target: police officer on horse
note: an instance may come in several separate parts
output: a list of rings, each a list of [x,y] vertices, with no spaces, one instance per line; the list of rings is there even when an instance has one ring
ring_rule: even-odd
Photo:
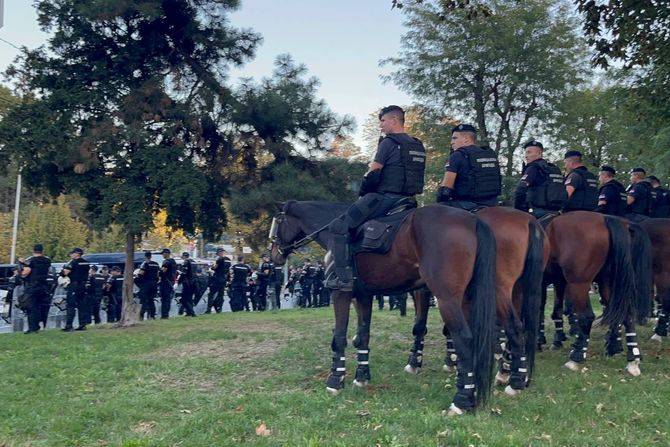
[[[524,144],[526,165],[523,170],[521,179],[515,191],[514,208],[528,212],[538,219],[551,212],[560,210],[564,205],[567,199],[567,194],[564,186],[562,173],[557,166],[543,159],[543,146],[541,142],[532,140]]]
[[[475,144],[477,128],[468,124],[461,124],[452,129],[451,146],[453,150],[445,167],[445,173],[437,193],[436,202],[470,211],[476,210],[477,208],[496,205],[498,196],[501,192],[502,178],[500,172],[500,166],[495,152],[488,146],[479,146]]]
[[[646,178],[646,172],[643,168],[637,167],[631,170],[631,183],[627,191],[628,193],[627,201],[628,207],[626,216],[630,221],[639,222],[648,218],[651,214],[652,196],[652,185]]]
[[[349,241],[349,232],[368,220],[383,215],[401,199],[423,193],[425,165],[425,149],[421,141],[408,135],[404,129],[404,110],[395,104],[383,108],[379,114],[381,132],[386,136],[379,142],[377,151],[368,171],[363,178],[360,191],[360,198],[349,208],[345,214],[333,220],[328,227],[333,236],[329,248],[334,262],[334,275],[331,271],[326,283],[326,287],[350,292],[353,287],[353,276],[348,245]]]
[[[627,196],[625,187],[615,179],[616,172],[614,168],[610,166],[605,165],[601,167],[599,174],[599,181],[601,185],[598,198],[598,205],[595,211],[604,214],[618,216],[625,216],[627,205]]]
[[[594,174],[589,171],[582,163],[582,153],[575,150],[570,150],[565,153],[564,162],[567,172],[565,180],[565,187],[568,197],[568,199],[564,207],[564,211],[574,211],[578,210],[593,211],[597,207],[598,201],[598,181]]]
[[[651,218],[670,218],[670,191],[662,187],[658,177],[651,175],[646,178],[651,184],[653,189],[652,194],[653,201],[651,209]]]

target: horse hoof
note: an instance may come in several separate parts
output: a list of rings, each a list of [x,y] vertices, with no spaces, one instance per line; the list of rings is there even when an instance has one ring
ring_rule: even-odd
[[[450,417],[455,416],[460,416],[464,414],[464,411],[458,407],[453,403],[451,403],[448,410],[444,410],[443,413]]]
[[[571,360],[570,360],[564,364],[565,365],[563,366],[572,371],[579,371],[579,364]]]
[[[640,360],[635,360],[634,361],[628,362],[627,367],[626,365],[625,372],[629,375],[635,377],[637,377],[641,375],[641,371],[639,367]]]
[[[495,380],[495,384],[498,385],[505,385],[509,384],[510,374],[506,373],[501,373],[500,371],[496,373]]]
[[[420,370],[420,368],[415,368],[408,364],[404,367],[404,371],[407,373],[414,375],[418,374]]]
[[[650,339],[650,341],[654,341],[660,343],[662,343],[663,339],[663,337],[655,333],[655,335],[654,333]]]
[[[443,371],[447,372],[451,372],[455,371],[455,368],[456,367],[445,364],[443,366]]]
[[[331,396],[336,396],[339,394],[340,390],[335,388],[329,387],[327,387],[326,390]]]
[[[515,396],[519,394],[520,394],[521,390],[517,390],[513,389],[510,385],[507,385],[504,390],[504,393],[508,395],[509,396]]]
[[[360,388],[364,388],[367,387],[368,383],[367,381],[359,381],[355,379],[354,378],[353,385]]]

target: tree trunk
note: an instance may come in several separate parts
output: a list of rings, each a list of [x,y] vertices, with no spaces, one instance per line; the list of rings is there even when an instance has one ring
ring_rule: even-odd
[[[134,302],[133,289],[134,284],[133,280],[135,241],[135,236],[132,232],[128,232],[126,236],[126,257],[124,271],[123,294],[122,316],[118,326],[130,326],[139,322],[140,306]]]

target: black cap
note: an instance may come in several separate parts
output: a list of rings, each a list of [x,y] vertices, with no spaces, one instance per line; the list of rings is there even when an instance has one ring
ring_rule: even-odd
[[[542,143],[536,140],[531,140],[527,142],[526,142],[523,147],[524,149],[530,147],[539,147],[540,149],[544,149]]]
[[[184,257],[188,257],[190,256],[189,252],[183,252],[181,256]]]
[[[167,248],[164,248],[161,252],[161,254],[166,254],[164,253],[170,254],[171,252],[171,250]]]
[[[144,251],[144,256],[148,258],[151,258],[152,254],[152,252],[147,250],[148,251]]]
[[[611,174],[612,176],[616,175],[616,170],[612,167],[607,165],[603,165],[600,169],[601,172],[607,172]]]
[[[659,178],[653,175],[651,175],[647,177],[648,180],[653,181],[660,183],[660,182]]]
[[[631,174],[634,173],[641,173],[646,175],[646,171],[642,168],[640,167],[636,167],[631,170]]]
[[[217,254],[221,252],[224,252],[224,249],[221,247],[220,247],[216,249],[216,252]]]
[[[111,270],[111,271],[120,272],[121,272],[121,268],[118,266],[113,266]]]
[[[570,150],[565,153],[564,158],[565,159],[572,157],[581,157],[583,156],[582,153],[576,150]]]
[[[89,270],[93,270],[97,272],[98,271],[98,267],[96,265],[92,264],[91,264],[89,268]]]
[[[460,125],[454,127],[451,132],[452,134],[456,132],[468,132],[477,133],[477,129],[472,125],[468,124],[458,124]]]
[[[237,260],[239,261],[243,261],[244,259],[244,257],[242,256],[238,256]]]
[[[42,253],[43,251],[43,245],[41,244],[35,244],[33,247],[33,252],[36,253]]]
[[[78,247],[74,247],[70,252],[70,254],[79,253],[77,254],[82,254],[85,252],[80,248]]]

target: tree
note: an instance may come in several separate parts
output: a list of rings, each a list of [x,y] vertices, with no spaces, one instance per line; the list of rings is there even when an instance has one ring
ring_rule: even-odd
[[[167,213],[163,210],[155,215],[154,220],[154,225],[149,231],[145,233],[142,241],[143,248],[157,250],[157,249],[168,248],[175,252],[179,252],[184,245],[189,242],[183,231],[179,229],[173,229],[166,224],[167,220]]]
[[[12,220],[13,218],[12,213],[6,213],[2,212],[4,213],[0,213],[0,256],[1,262],[5,262],[10,263],[15,260],[10,259],[11,252],[12,236]]]
[[[126,240],[126,236],[123,227],[117,224],[113,224],[99,231],[93,231],[90,238],[89,249],[91,252],[102,253],[110,253],[121,252],[125,250]]]
[[[139,314],[132,304],[132,255],[140,234],[152,227],[154,215],[161,209],[167,212],[166,224],[190,232],[200,231],[213,237],[225,226],[226,218],[221,199],[226,187],[216,169],[230,150],[215,121],[231,103],[231,92],[224,84],[227,65],[242,63],[252,56],[260,37],[249,31],[235,30],[228,25],[227,14],[239,5],[236,0],[133,0],[112,2],[100,0],[37,0],[36,5],[40,26],[52,35],[46,48],[25,51],[8,73],[18,86],[23,101],[7,113],[0,125],[1,157],[16,160],[23,168],[28,185],[53,193],[78,192],[86,199],[88,212],[96,226],[121,225],[126,235],[126,263],[123,324],[132,324]]]
[[[404,34],[401,55],[383,61],[398,68],[388,78],[404,90],[420,99],[424,104],[461,120],[473,120],[480,131],[480,140],[491,143],[502,156],[501,162],[508,177],[513,173],[515,152],[530,129],[548,118],[561,96],[580,81],[580,68],[586,46],[575,30],[576,22],[565,3],[546,0],[531,0],[522,4],[500,0],[486,2],[491,16],[478,15],[470,18],[465,11],[457,9],[444,14],[440,2],[419,2],[403,7],[410,30]]]

